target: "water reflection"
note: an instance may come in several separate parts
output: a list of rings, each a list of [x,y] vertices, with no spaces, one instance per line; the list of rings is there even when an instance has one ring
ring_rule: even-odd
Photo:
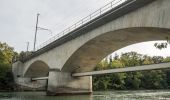
[[[0,93],[0,100],[93,100],[92,97],[92,95],[82,95],[66,96],[46,96],[46,93],[44,92],[12,92],[14,93],[10,92],[12,93],[2,92],[4,93]]]
[[[93,95],[85,95],[67,96],[46,96],[46,93],[44,92],[12,92],[0,93],[0,100],[165,100],[170,99],[170,90],[158,91],[153,91],[149,90],[151,91],[114,91],[110,92],[108,91],[94,92]]]

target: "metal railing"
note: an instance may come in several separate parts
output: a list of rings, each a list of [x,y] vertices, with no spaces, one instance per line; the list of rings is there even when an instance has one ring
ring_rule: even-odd
[[[128,0],[113,0],[113,1],[102,7],[96,11],[82,19],[73,25],[67,28],[63,31],[59,33],[53,37],[43,43],[37,47],[36,46],[36,51],[42,48],[58,39],[62,37],[76,29],[80,27],[94,19],[100,16],[110,10],[116,7],[126,1]]]

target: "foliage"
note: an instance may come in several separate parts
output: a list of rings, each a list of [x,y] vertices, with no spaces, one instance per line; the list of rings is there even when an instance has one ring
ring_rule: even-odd
[[[13,62],[18,61],[22,61],[29,56],[33,54],[33,52],[31,51],[25,51],[27,52],[22,51],[18,54],[19,53],[14,53],[13,60]]]
[[[170,88],[170,70],[152,70],[150,71],[141,71],[133,72],[121,73],[117,73],[105,75],[99,75],[93,76],[93,89],[96,90],[109,90],[116,89],[120,90],[131,89],[166,89]],[[146,55],[142,55],[135,52],[129,52],[121,55],[120,57],[116,55],[116,57],[110,57],[109,60],[107,59],[104,60],[97,65],[94,70],[101,70],[117,68],[126,67],[136,66],[149,64],[153,64],[165,62],[169,62],[170,61],[170,57],[164,58],[160,56],[155,56],[151,57]]]
[[[13,78],[11,70],[11,67],[13,56],[17,54],[17,53],[12,50],[14,49],[5,43],[1,43],[0,41],[0,90],[8,89],[8,90],[10,89],[11,90],[13,86],[12,83],[13,85]]]
[[[159,43],[155,43],[154,46],[159,49],[161,50],[162,49],[167,48],[167,47],[170,43],[170,37],[166,37],[166,42]]]

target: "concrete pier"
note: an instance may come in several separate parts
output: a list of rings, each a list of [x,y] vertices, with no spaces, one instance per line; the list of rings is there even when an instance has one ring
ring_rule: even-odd
[[[91,76],[79,77],[73,77],[72,78],[71,73],[63,72],[57,72],[53,71],[55,72],[50,72],[49,74],[48,87],[47,91],[47,95],[55,95],[76,94],[88,94],[92,93],[92,78]]]

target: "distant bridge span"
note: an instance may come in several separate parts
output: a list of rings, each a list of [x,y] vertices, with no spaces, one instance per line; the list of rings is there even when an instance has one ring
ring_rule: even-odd
[[[113,5],[113,2],[107,5],[110,9],[96,17],[74,29],[70,31],[62,36],[53,41],[49,44],[45,45],[39,49],[31,55],[13,64],[13,70],[15,78],[15,81],[17,81],[21,78],[26,78],[25,80],[33,78],[48,77],[48,85],[47,92],[48,94],[77,93],[88,93],[92,92],[92,77],[88,76],[96,73],[87,73],[94,70],[92,69],[104,58],[108,55],[117,50],[132,44],[148,41],[159,40],[165,40],[166,37],[170,37],[170,0],[126,0],[124,3],[118,4]],[[99,13],[106,8],[106,7],[99,9]],[[126,69],[127,70],[133,69],[133,67]],[[92,14],[87,18],[92,18]],[[72,77],[74,76],[80,76],[78,77]],[[126,70],[124,69],[118,69],[121,70]],[[84,20],[80,22],[85,22]],[[138,69],[140,67],[135,67]],[[43,81],[42,79],[38,81]]]

